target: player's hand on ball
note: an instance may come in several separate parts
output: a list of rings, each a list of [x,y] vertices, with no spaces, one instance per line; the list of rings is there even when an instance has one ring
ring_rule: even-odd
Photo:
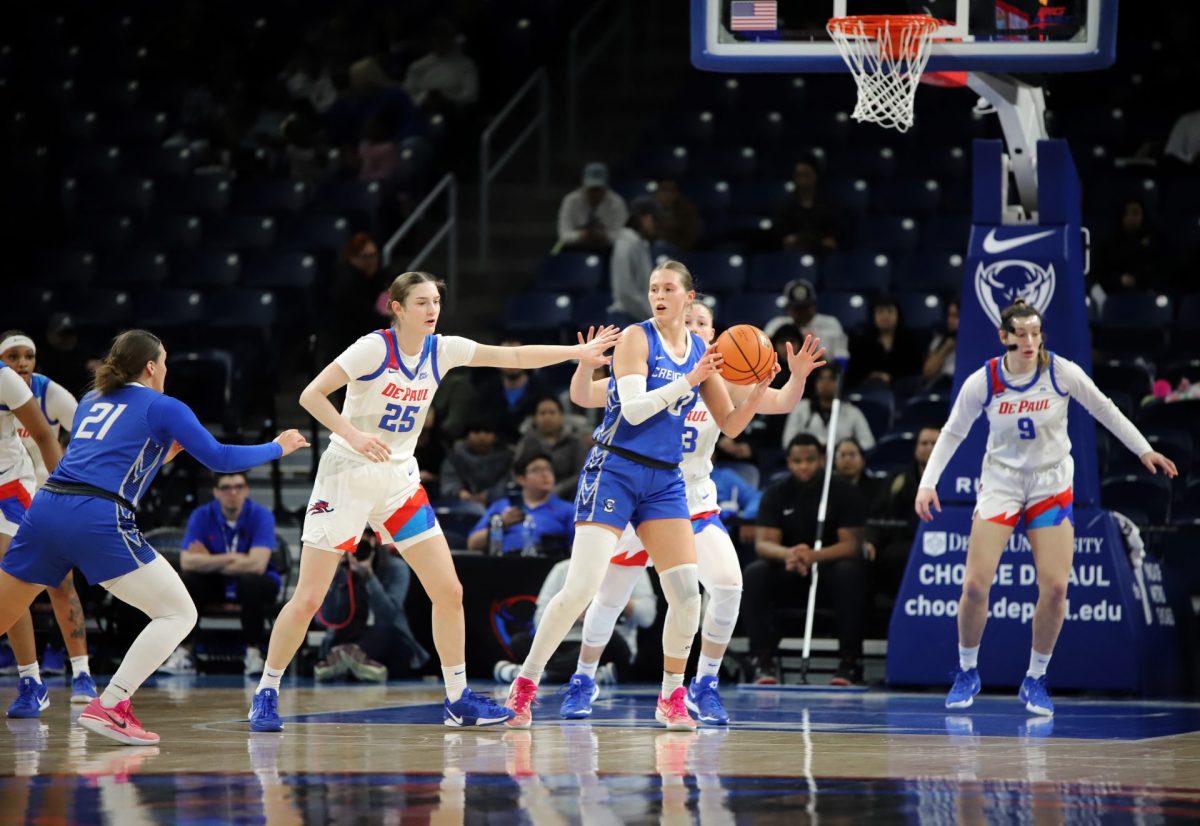
[[[694,387],[701,384],[712,375],[718,371],[723,360],[721,353],[717,350],[716,345],[710,345],[697,363],[687,375],[687,379],[690,385]]]
[[[763,396],[775,378],[782,370],[779,364],[778,355],[773,353],[772,355],[773,359],[771,367],[766,372],[763,379],[755,385],[751,395],[757,398]]]
[[[940,502],[937,496],[935,488],[919,488],[915,500],[915,511],[922,521],[927,522],[932,521],[933,516],[931,512],[931,508],[940,514],[941,510]]]
[[[305,448],[310,446],[305,437],[297,429],[290,429],[280,433],[274,441],[282,447],[282,455],[286,456],[301,448]]]
[[[353,449],[373,462],[386,462],[390,457],[390,447],[384,442],[376,437],[368,435],[356,430],[347,439]]]
[[[599,338],[615,333],[619,337],[619,328],[610,325],[602,327],[589,327],[586,336],[581,332],[577,332],[580,353],[579,364],[593,369],[606,366],[609,362],[609,357],[605,355],[605,348],[598,351],[589,346]]]
[[[799,350],[794,351],[791,342],[786,343],[789,371],[804,380],[813,370],[826,364],[824,358],[825,348],[821,347],[819,337],[815,337],[810,334],[806,336]]]
[[[1156,474],[1159,467],[1169,478],[1175,478],[1178,474],[1176,465],[1169,459],[1162,454],[1156,451],[1151,451],[1140,457],[1143,464],[1152,474]]]

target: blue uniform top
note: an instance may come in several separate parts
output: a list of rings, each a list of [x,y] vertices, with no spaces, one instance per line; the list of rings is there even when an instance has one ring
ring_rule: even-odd
[[[676,465],[682,461],[682,431],[687,414],[695,404],[698,395],[695,391],[636,426],[623,419],[616,381],[614,376],[609,382],[604,418],[593,435],[597,441],[617,446],[646,457]],[[682,361],[677,361],[663,343],[653,319],[640,323],[648,342],[647,377],[647,390],[658,389],[686,375],[699,361],[707,349],[697,334],[689,333],[689,349]]]
[[[200,423],[193,412],[182,402],[139,384],[131,383],[103,396],[92,390],[81,400],[74,419],[73,437],[64,457],[49,478],[50,482],[85,484],[116,494],[136,506],[159,469],[173,441],[177,441],[202,464],[215,471],[238,471],[279,458],[283,448],[275,442],[245,446],[224,445],[216,441]]]

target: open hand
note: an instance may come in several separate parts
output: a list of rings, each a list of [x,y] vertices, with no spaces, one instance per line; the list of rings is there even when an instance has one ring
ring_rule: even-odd
[[[825,365],[825,348],[820,346],[820,338],[808,334],[799,349],[794,352],[792,342],[787,342],[786,346],[789,369],[792,375],[797,375],[802,379],[806,379],[815,369]]]
[[[607,325],[601,327],[589,326],[586,336],[581,332],[577,332],[577,337],[581,354],[579,358],[579,364],[594,369],[606,366],[609,362],[609,357],[604,354],[604,349],[597,352],[587,347],[598,338],[607,336],[614,333],[619,337],[620,329],[612,325]]]

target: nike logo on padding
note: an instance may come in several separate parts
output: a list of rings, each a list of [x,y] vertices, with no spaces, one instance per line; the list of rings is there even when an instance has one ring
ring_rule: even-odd
[[[127,728],[127,724],[123,721],[119,721],[106,712],[105,711],[105,716],[115,725],[120,728],[123,729]]]
[[[1055,234],[1056,230],[1049,230],[1029,235],[1000,240],[995,237],[995,229],[993,228],[984,239],[982,246],[984,251],[990,254],[999,254]]]

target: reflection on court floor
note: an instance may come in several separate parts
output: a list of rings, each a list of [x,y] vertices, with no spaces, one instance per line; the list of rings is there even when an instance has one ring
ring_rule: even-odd
[[[282,707],[287,728],[282,734],[250,735],[244,718],[253,684],[236,680],[168,679],[139,694],[138,714],[164,737],[159,747],[123,748],[75,726],[62,690],[41,720],[6,720],[7,742],[0,746],[0,823],[324,823],[328,822],[463,823],[889,823],[1168,823],[1200,820],[1200,704],[1062,699],[1054,720],[1030,717],[1012,697],[985,696],[967,713],[945,714],[940,695],[726,689],[734,726],[668,734],[652,722],[652,688],[622,688],[601,697],[593,721],[559,721],[554,690],[546,692],[530,731],[450,730],[440,724],[439,691],[426,683],[322,687],[285,684]]]

